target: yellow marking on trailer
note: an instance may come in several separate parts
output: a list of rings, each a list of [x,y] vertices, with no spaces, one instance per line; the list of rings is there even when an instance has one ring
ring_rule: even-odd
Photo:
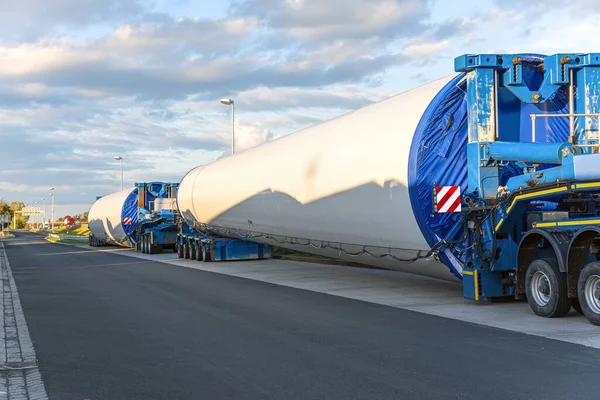
[[[476,270],[473,271],[474,275],[474,286],[475,300],[477,301],[479,300],[478,281],[478,271]]]
[[[595,183],[595,182],[593,183],[583,183],[575,184],[575,188],[577,189],[590,188],[600,188],[600,183]]]
[[[557,225],[560,226],[568,226],[581,225],[600,224],[600,219],[596,219],[594,220],[581,220],[558,222]]]
[[[566,186],[564,187],[551,189],[539,191],[540,192],[535,192],[516,196],[511,203],[511,204],[507,210],[507,213],[509,213],[515,204],[517,202],[521,200],[535,197],[542,196],[547,194],[551,194],[560,193],[567,191],[567,187]]]
[[[504,220],[505,219],[501,218],[495,228],[495,231],[498,231],[499,228],[502,224]]]
[[[555,222],[548,222],[544,223],[537,223],[536,227],[538,228],[555,227],[557,226],[557,223]]]
[[[472,276],[474,274],[473,271],[467,271],[463,270],[463,275],[468,275]]]
[[[587,225],[600,224],[600,219],[595,219],[593,220],[578,220],[570,221],[554,222],[538,223],[537,226],[538,228],[542,228],[562,226],[576,226]]]

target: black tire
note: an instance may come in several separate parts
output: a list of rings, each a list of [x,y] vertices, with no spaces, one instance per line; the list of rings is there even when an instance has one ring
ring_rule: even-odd
[[[142,238],[142,253],[146,254],[147,252],[147,237],[144,235]]]
[[[206,251],[206,245],[202,244],[201,246],[202,252],[202,257],[204,262],[210,262],[211,260],[210,253]]]
[[[572,301],[572,307],[578,314],[583,315],[583,312],[578,298],[573,298]]]
[[[184,258],[183,247],[183,245],[182,244],[178,242],[176,245],[176,251],[179,259],[180,257],[180,259]]]
[[[195,243],[192,241],[191,240],[188,246],[189,252],[189,259],[194,260],[196,260],[196,243]]]
[[[184,259],[189,259],[189,248],[188,250],[189,244],[187,240],[184,242],[183,249],[184,255]]]
[[[540,259],[532,262],[528,268],[526,275],[526,289],[527,299],[531,309],[536,315],[547,318],[564,317],[570,310],[572,301],[568,296],[566,277],[558,268],[558,262],[554,259]]]
[[[592,262],[587,264],[581,272],[578,282],[578,292],[579,302],[584,316],[594,325],[600,325],[600,262]]]
[[[197,241],[195,244],[195,248],[196,260],[199,261],[203,261],[203,254],[201,250],[201,246]]]

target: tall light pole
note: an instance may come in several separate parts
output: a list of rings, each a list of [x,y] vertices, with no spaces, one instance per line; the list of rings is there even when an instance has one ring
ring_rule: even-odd
[[[35,201],[34,204],[34,212],[37,207],[38,203],[38,201]],[[39,223],[37,220],[35,226],[38,227],[39,227]],[[31,224],[32,228],[33,230],[34,228],[33,223]],[[34,219],[35,221],[35,218]]]
[[[54,188],[50,188],[50,194],[52,202],[51,209],[51,230],[54,234],[54,209],[55,199]]]
[[[121,192],[123,189],[123,158],[120,156],[114,156],[114,159],[118,161],[120,161],[120,167],[121,185]]]
[[[235,154],[235,129],[234,131],[235,119],[234,100],[229,98],[224,98],[220,100],[221,103],[225,105],[231,105],[232,109],[232,135],[231,139],[232,147],[232,154]]]
[[[45,198],[41,198],[41,199],[43,202],[43,210],[42,225],[42,229],[45,229],[45,225],[46,209],[46,205]]]

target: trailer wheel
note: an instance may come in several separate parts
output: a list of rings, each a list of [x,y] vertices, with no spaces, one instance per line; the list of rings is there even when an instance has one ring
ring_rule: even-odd
[[[586,318],[594,325],[600,325],[600,262],[592,262],[585,266],[580,275],[578,282],[578,295],[582,311]]]
[[[203,261],[203,253],[201,249],[202,245],[198,242],[195,243],[195,248],[196,260],[199,261]]]
[[[183,248],[184,259],[189,259],[189,243],[187,239],[186,239],[184,243]]]
[[[189,259],[194,260],[196,260],[196,243],[195,245],[194,241],[190,241],[189,246],[188,244],[189,254]]]
[[[560,272],[557,261],[553,259],[539,259],[532,262],[528,268],[526,274],[526,289],[527,299],[531,309],[536,315],[549,318],[565,316],[569,311],[571,307],[571,300],[568,296],[566,278],[564,274]]]
[[[177,242],[175,247],[176,247],[177,254],[180,259],[184,258],[183,247],[183,245],[179,242]]]
[[[211,260],[211,256],[210,253],[206,251],[206,245],[204,244],[201,245],[202,251],[202,255],[203,261],[208,262],[212,261]]]
[[[146,254],[147,250],[146,245],[146,236],[144,236],[146,235],[142,236],[142,241],[141,239],[142,247],[142,253]]]

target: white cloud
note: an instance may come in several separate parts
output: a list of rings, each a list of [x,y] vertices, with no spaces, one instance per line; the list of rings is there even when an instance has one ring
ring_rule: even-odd
[[[47,93],[47,86],[41,83],[29,83],[31,84],[26,84],[21,86],[17,89],[19,93],[25,96],[38,97],[39,97]]]
[[[290,35],[313,40],[328,38],[353,38],[379,35],[389,29],[395,29],[402,31],[404,27],[410,28],[426,15],[426,9],[425,2],[417,0],[383,0],[379,1],[365,0],[347,0],[341,8],[337,2],[317,0],[305,0],[301,2],[288,3],[273,20],[276,25],[286,30]]]
[[[424,43],[412,44],[405,48],[402,54],[407,57],[413,58],[428,57],[439,53],[449,47],[451,41],[445,40],[444,41],[435,43]]]
[[[4,181],[0,181],[0,190],[8,191],[13,192],[17,192],[22,193],[27,191],[29,187],[25,184],[21,184],[10,182]]]

